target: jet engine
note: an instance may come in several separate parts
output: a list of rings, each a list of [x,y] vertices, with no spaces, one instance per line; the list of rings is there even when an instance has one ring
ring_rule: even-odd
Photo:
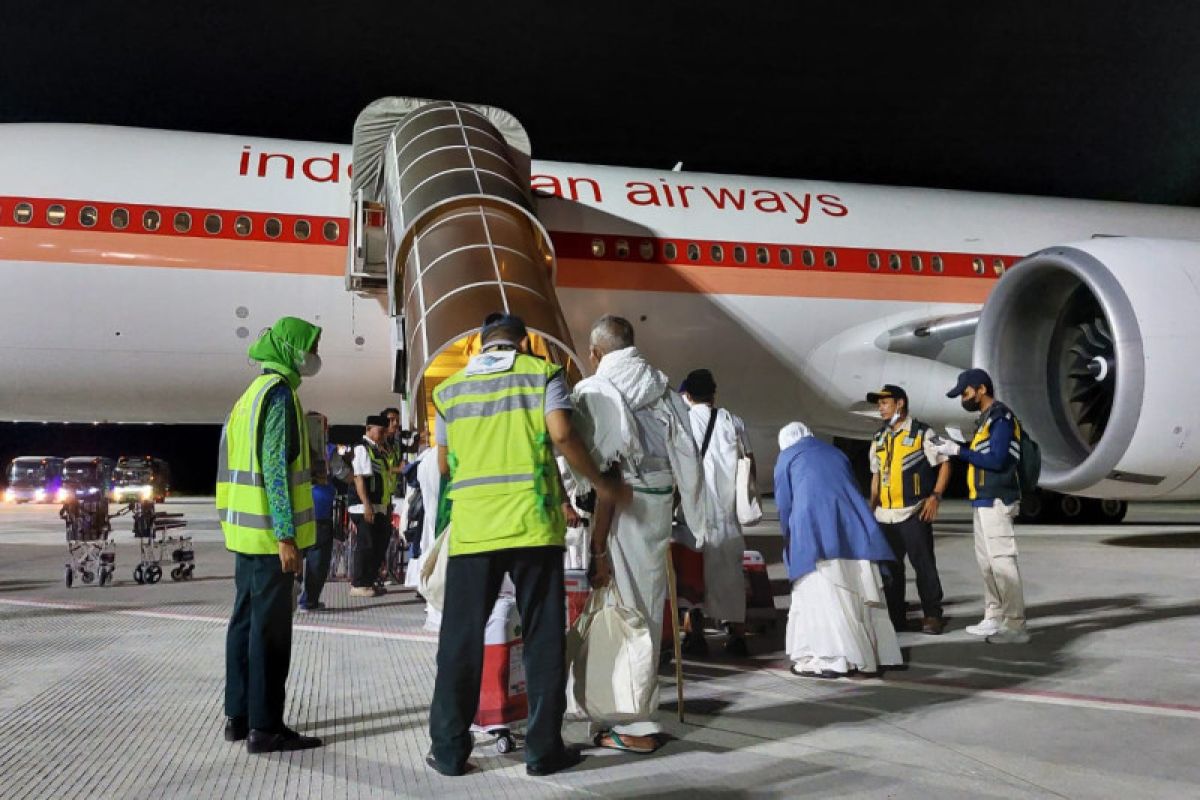
[[[1043,459],[1041,487],[1063,493],[1125,499],[1200,498],[1200,255],[1200,242],[1126,238],[1097,238],[1089,241],[1042,250],[1017,263],[1000,279],[984,306],[976,333],[974,359],[994,377],[996,396],[1008,404],[1041,446]]]

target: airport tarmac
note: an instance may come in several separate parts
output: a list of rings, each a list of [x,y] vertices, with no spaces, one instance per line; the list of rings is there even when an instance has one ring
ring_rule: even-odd
[[[532,797],[1157,798],[1200,797],[1200,583],[1200,506],[1135,506],[1122,526],[1069,528],[1035,526],[1018,529],[1032,643],[992,646],[962,631],[981,616],[981,581],[975,565],[967,506],[950,502],[937,529],[937,553],[951,621],[945,636],[900,635],[909,667],[872,680],[819,681],[790,675],[778,632],[752,638],[750,660],[724,659],[715,635],[712,659],[685,661],[686,723],[675,721],[673,670],[663,672],[663,718],[673,740],[651,757],[587,748],[582,766],[547,778],[526,777],[521,751],[503,756],[481,743],[472,760],[480,769],[464,778],[444,779],[423,765],[436,640],[422,629],[423,603],[407,590],[368,600],[348,597],[345,582],[328,586],[326,612],[300,616],[295,631],[287,719],[296,729],[325,737],[325,748],[301,753],[254,756],[222,739],[224,627],[232,597],[232,558],[223,548],[210,499],[168,502],[168,510],[186,512],[197,543],[196,580],[139,587],[130,577],[137,551],[128,520],[116,520],[117,580],[111,587],[62,585],[65,545],[56,507],[0,506],[0,797],[331,797]],[[748,532],[748,546],[768,556],[779,607],[787,606],[777,528],[772,520]],[[568,743],[586,743],[587,724],[575,720],[564,727]]]

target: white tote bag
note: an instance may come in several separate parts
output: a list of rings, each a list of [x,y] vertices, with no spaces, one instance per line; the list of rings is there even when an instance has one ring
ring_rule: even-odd
[[[763,515],[756,484],[753,480],[751,469],[752,461],[749,456],[740,456],[737,463],[736,474],[736,508],[738,519],[742,526],[747,527],[757,525],[762,521]]]
[[[431,607],[440,612],[444,609],[445,586],[448,557],[445,551],[450,534],[450,529],[448,525],[441,535],[436,538],[433,547],[424,556],[417,588],[418,593],[424,598]]]
[[[584,610],[568,634],[567,649],[575,703],[591,720],[615,723],[648,719],[654,710],[651,706],[657,681],[657,661],[652,638],[645,619],[637,609],[623,605],[614,581],[607,586],[593,591]]]

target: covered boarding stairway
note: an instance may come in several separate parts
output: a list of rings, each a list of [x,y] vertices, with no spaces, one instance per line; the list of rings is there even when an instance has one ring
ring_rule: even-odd
[[[536,216],[530,184],[530,143],[524,128],[509,113],[491,107],[407,98],[383,98],[366,107],[356,121],[353,144],[352,231],[346,277],[347,290],[379,295],[393,320],[393,390],[404,395],[410,425],[428,432],[433,426],[432,391],[479,350],[479,331],[486,316],[494,312],[514,313],[526,321],[536,353],[567,368],[572,378],[578,377],[580,363],[554,291],[556,262],[550,238]]]

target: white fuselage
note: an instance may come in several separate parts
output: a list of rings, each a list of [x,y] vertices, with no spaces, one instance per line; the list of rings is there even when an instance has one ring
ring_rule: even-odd
[[[324,411],[336,423],[354,423],[390,401],[390,322],[382,300],[344,290],[351,151],[347,146],[95,126],[4,125],[0,138],[0,419],[219,423],[254,372],[245,350],[258,333],[283,314],[304,317],[322,326],[323,372],[300,391],[307,407]],[[578,347],[595,317],[609,312],[633,321],[641,349],[676,381],[694,367],[710,367],[719,384],[718,401],[745,417],[758,448],[773,451],[775,430],[787,420],[802,419],[830,434],[862,435],[878,424],[862,414],[864,393],[886,382],[909,385],[915,414],[931,421],[961,420],[962,411],[943,395],[956,370],[948,365],[883,351],[873,342],[896,325],[979,308],[1000,270],[1037,248],[1106,234],[1185,238],[1200,232],[1200,212],[1188,209],[533,162],[539,215],[556,245],[559,298]],[[291,234],[298,219],[310,222],[310,238],[298,242]],[[220,232],[205,231],[203,219],[213,213],[221,218]],[[275,240],[263,232],[273,217],[284,232]],[[112,226],[114,209],[128,213],[128,226]],[[160,214],[157,230],[142,225],[148,211]],[[187,214],[189,230],[175,231],[177,214]],[[789,248],[791,264],[780,263],[779,246]],[[330,223],[338,228],[330,243],[322,236]],[[760,246],[770,263],[757,263]]]

